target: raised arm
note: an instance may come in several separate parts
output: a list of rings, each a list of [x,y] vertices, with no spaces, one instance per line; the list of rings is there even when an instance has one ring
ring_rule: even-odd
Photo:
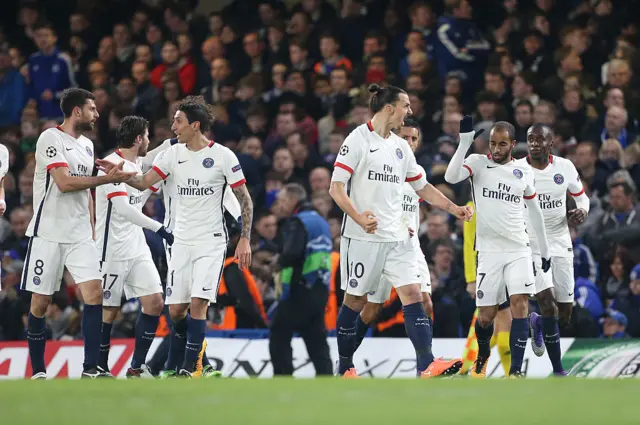
[[[126,184],[135,188],[139,190],[143,191],[153,186],[159,182],[169,177],[163,173],[158,169],[154,166],[152,169],[141,175],[136,175],[126,181]]]
[[[118,183],[126,181],[136,174],[132,172],[126,172],[122,170],[123,163],[115,164],[108,168],[104,176],[71,176],[69,173],[68,164],[66,163],[52,164],[54,166],[48,166],[49,172],[60,191],[64,193],[92,189],[98,186],[111,183]]]
[[[445,180],[449,183],[453,184],[458,183],[466,179],[472,175],[472,168],[465,164],[465,157],[475,138],[482,134],[483,130],[476,133],[473,130],[473,119],[469,116],[465,116],[460,122],[460,142],[449,164],[445,173]]]

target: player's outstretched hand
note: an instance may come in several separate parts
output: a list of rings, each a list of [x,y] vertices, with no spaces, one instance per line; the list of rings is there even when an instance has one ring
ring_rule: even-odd
[[[547,273],[549,270],[551,266],[551,259],[547,259],[543,257],[542,258],[542,269],[544,273]]]
[[[241,237],[237,245],[235,252],[235,257],[239,262],[239,269],[248,269],[251,264],[251,249],[249,241],[246,237]]]
[[[583,209],[579,208],[581,209],[573,209],[567,212],[570,221],[574,224],[578,225],[583,223],[587,216],[587,212]]]
[[[118,183],[125,182],[136,175],[136,172],[127,172],[123,171],[124,161],[120,162],[119,164],[115,164],[101,159],[97,159],[96,163],[99,169],[105,173],[109,179],[110,183]]]
[[[359,220],[358,224],[368,233],[374,233],[377,229],[378,223],[377,219],[375,215],[372,211],[367,210],[363,212],[359,215]]]
[[[174,235],[170,232],[163,226],[156,232],[156,233],[166,241],[169,246],[173,245],[174,239]]]
[[[415,234],[415,230],[413,228],[409,227],[408,228],[408,229],[410,237],[413,237]]]
[[[468,222],[472,219],[474,212],[473,208],[470,206],[453,206],[450,210],[451,214],[452,214],[458,218],[464,220]]]

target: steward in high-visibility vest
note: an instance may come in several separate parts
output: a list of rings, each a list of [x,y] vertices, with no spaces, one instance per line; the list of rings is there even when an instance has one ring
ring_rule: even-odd
[[[230,303],[223,303],[224,305],[211,327],[212,329],[225,330],[256,328],[267,328],[266,322],[267,320],[261,296],[254,279],[248,269],[240,270],[238,266],[238,260],[232,257],[225,259],[223,273],[221,278],[218,293],[218,299],[230,298],[236,302]]]
[[[336,325],[338,312],[338,301],[336,289],[340,285],[337,285],[337,273],[339,266],[339,262],[340,256],[338,252],[331,252],[331,276],[329,288],[329,297],[326,304],[325,311],[325,326],[328,332],[336,329]]]
[[[306,202],[306,190],[299,184],[289,183],[280,191],[274,211],[281,220],[279,224],[279,240],[281,240],[281,249],[278,255],[279,276],[276,280],[276,290],[279,295],[278,304],[271,322],[269,347],[274,375],[293,375],[293,366],[291,340],[294,333],[298,333],[303,339],[317,375],[331,375],[333,368],[327,338],[325,315],[332,272],[332,257],[333,244],[329,223]]]

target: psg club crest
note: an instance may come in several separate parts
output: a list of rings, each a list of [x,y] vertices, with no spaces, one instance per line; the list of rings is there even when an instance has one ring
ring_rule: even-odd
[[[560,185],[564,182],[564,178],[562,174],[555,174],[554,177],[554,182],[559,185]]]
[[[93,155],[93,151],[92,153],[91,147],[90,149],[87,145],[86,150],[87,152],[90,157],[94,156]]]
[[[514,169],[513,172],[514,176],[515,176],[519,179],[520,179],[524,176],[523,175],[522,171],[518,169]]]
[[[214,160],[211,158],[205,158],[202,163],[202,164],[204,167],[205,168],[209,168],[213,167],[214,163]]]
[[[353,288],[356,288],[358,285],[358,283],[356,279],[351,279],[349,282],[349,286]]]
[[[399,159],[403,159],[403,154],[401,149],[399,148],[396,149],[396,154]]]
[[[371,291],[367,294],[370,296],[371,296],[375,295],[376,291]]]
[[[483,291],[482,290],[478,290],[477,293],[477,297],[478,299],[482,299],[484,295]]]
[[[103,298],[109,300],[111,296],[111,292],[109,290],[105,290],[103,293]]]
[[[172,289],[170,288],[166,288],[166,293],[167,297],[170,297],[172,294]]]
[[[34,276],[33,279],[33,283],[35,286],[39,286],[41,284],[41,280],[39,276]]]

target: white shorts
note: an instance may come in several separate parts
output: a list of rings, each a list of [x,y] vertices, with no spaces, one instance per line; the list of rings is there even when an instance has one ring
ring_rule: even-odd
[[[542,270],[542,260],[540,254],[531,254],[535,265],[534,279],[535,277],[535,294],[538,294],[547,289],[555,287],[554,286],[552,274],[553,270],[551,268],[546,274]],[[553,259],[552,264],[553,266]]]
[[[507,290],[510,296],[521,294],[533,295],[535,291],[535,281],[533,271],[533,261],[530,253],[501,253],[495,252],[485,253],[479,252],[477,264],[476,293],[476,303],[477,307],[486,306],[497,306],[507,301]]]
[[[419,283],[421,274],[416,264],[413,246],[410,240],[395,242],[383,242],[379,243],[342,237],[340,245],[341,288],[349,294],[357,296],[368,295],[368,300],[376,296],[389,298],[390,288],[386,289],[386,282],[390,282],[392,286],[396,288],[410,284]]]
[[[418,277],[421,288],[421,292],[431,294],[431,282],[429,269],[423,253],[418,244],[417,249],[414,245],[414,252],[416,256],[415,260],[419,273]],[[390,299],[390,296],[392,287],[392,283],[388,278],[383,277],[378,290],[372,295],[368,295],[367,301],[369,302],[381,304]]]
[[[558,303],[574,303],[574,295],[575,283],[573,257],[561,257],[551,256],[551,270],[553,278],[553,282],[555,289],[555,298]]]
[[[171,257],[169,263],[168,279],[166,285],[166,295],[165,304],[190,304],[192,298],[199,298],[215,302],[226,256],[227,247],[226,243],[211,245],[204,245],[190,246],[174,243],[171,247]]]
[[[159,273],[149,253],[136,258],[123,261],[118,261],[106,262],[102,264],[101,270],[103,277],[103,305],[109,307],[120,307],[123,293],[127,299],[137,298],[158,293],[162,293],[162,288]]]
[[[75,283],[81,283],[93,280],[101,280],[98,251],[93,240],[88,240],[76,243],[61,243],[45,240],[39,237],[32,237],[29,242],[22,275],[21,289],[43,295],[52,295],[60,289],[64,269],[66,266]]]

